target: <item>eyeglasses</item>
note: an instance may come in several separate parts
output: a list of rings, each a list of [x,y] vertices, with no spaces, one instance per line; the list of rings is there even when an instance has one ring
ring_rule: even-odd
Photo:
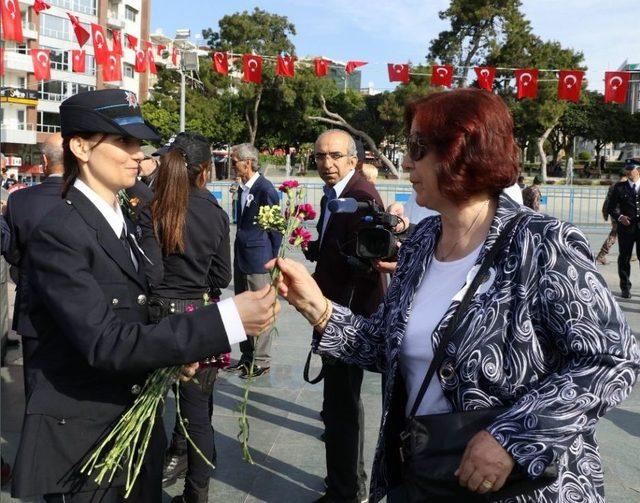
[[[407,152],[409,157],[412,161],[416,162],[422,159],[428,153],[428,149],[419,133],[413,133],[408,136],[407,141]]]
[[[335,152],[323,153],[319,152],[314,154],[314,158],[316,162],[320,162],[325,160],[329,157],[333,160],[338,160],[344,157],[350,157],[350,155],[348,154],[344,154],[340,152]]]

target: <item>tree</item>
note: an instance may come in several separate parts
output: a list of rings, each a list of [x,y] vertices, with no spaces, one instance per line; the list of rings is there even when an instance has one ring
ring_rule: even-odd
[[[589,100],[586,102],[585,113],[587,119],[585,129],[581,135],[586,139],[594,141],[596,153],[596,161],[600,156],[601,149],[608,143],[613,142],[621,142],[628,139],[628,124],[633,120],[631,115],[619,105],[608,103],[604,103],[604,99],[603,95],[597,92],[588,92]]]
[[[210,28],[203,30],[203,36],[207,41],[208,45],[217,51],[227,51],[239,54],[255,53],[262,55],[273,55],[285,53],[295,56],[295,46],[288,36],[296,34],[295,26],[285,17],[256,8],[250,13],[246,11],[225,16],[219,20],[219,31],[215,31]],[[235,85],[239,92],[239,96],[244,105],[244,114],[247,125],[249,142],[255,144],[259,122],[259,110],[264,90],[279,85],[271,64],[267,64],[263,66],[262,84],[243,83]]]
[[[520,10],[521,0],[451,0],[449,8],[438,13],[441,20],[449,20],[451,28],[440,33],[437,38],[431,41],[427,59],[451,63],[461,68],[461,74],[457,77],[459,88],[464,86],[471,66],[475,66],[485,59],[505,33],[506,27],[510,24],[525,23],[524,18]]]

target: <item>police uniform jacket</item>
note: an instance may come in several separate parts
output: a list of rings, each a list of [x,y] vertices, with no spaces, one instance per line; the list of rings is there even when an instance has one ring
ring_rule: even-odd
[[[636,192],[634,188],[627,180],[623,182],[618,182],[614,187],[609,200],[608,209],[613,221],[618,222],[619,217],[624,215],[631,220],[631,225],[627,226],[622,225],[618,225],[619,232],[631,232],[640,229],[640,192]]]
[[[201,360],[213,354],[229,352],[230,348],[218,307],[213,304],[189,314],[179,314],[165,318],[156,325],[148,325],[147,286],[143,270],[144,260],[134,248],[140,267],[136,270],[130,254],[107,221],[90,200],[75,187],[70,187],[65,203],[56,207],[33,233],[29,253],[32,269],[30,276],[30,316],[40,343],[26,370],[34,386],[27,400],[22,433],[14,471],[12,492],[14,496],[25,497],[49,493],[66,493],[82,484],[84,491],[95,487],[94,483],[77,477],[78,463],[89,453],[96,442],[134,401],[151,370]],[[160,420],[149,449],[155,453],[165,440]],[[113,486],[123,485],[122,476],[117,476]]]

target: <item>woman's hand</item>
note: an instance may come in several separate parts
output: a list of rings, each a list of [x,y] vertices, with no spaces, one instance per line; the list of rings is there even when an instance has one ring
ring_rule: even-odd
[[[324,312],[326,306],[324,295],[315,281],[303,265],[293,260],[286,258],[278,258],[270,261],[265,266],[268,270],[272,270],[276,265],[280,268],[281,274],[276,284],[279,294],[283,297],[311,322],[319,319]]]
[[[263,333],[271,327],[275,321],[275,316],[280,310],[280,305],[276,299],[276,290],[269,285],[267,285],[260,290],[256,291],[249,291],[236,295],[233,299],[239,314],[246,333],[252,336],[258,336]]]
[[[199,367],[199,362],[187,364],[182,366],[181,371],[179,378],[180,382],[187,382],[193,378],[196,372]]]
[[[515,464],[514,460],[493,436],[483,429],[473,437],[468,443],[462,458],[460,466],[454,475],[458,477],[460,485],[480,494],[497,491],[501,489]]]

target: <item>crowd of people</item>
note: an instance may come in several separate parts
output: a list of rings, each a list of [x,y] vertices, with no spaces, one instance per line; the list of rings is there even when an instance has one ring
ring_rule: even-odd
[[[366,204],[345,213],[332,203],[343,199],[384,206],[375,186],[375,168],[358,169],[358,146],[349,132],[328,129],[316,139],[313,156],[324,185],[315,239],[304,252],[306,260],[316,263],[313,276],[302,263],[277,257],[283,236],[260,228],[255,221],[261,207],[279,204],[278,190],[260,171],[258,152],[250,143],[231,147],[231,161],[237,181],[233,213],[236,229],[232,261],[229,217],[205,186],[212,172],[210,141],[196,132],[181,132],[159,149],[141,143],[161,140],[123,90],[103,90],[77,94],[60,105],[61,131],[43,146],[46,181],[11,195],[2,219],[2,253],[18,273],[13,326],[22,339],[26,407],[17,458],[13,467],[12,495],[22,498],[42,497],[46,502],[123,502],[124,473],[99,486],[76,467],[138,396],[151,370],[182,365],[179,404],[190,443],[177,420],[169,443],[159,413],[143,465],[129,502],[159,502],[164,487],[185,476],[184,490],[173,502],[207,502],[212,468],[218,463],[212,421],[214,387],[220,369],[248,380],[268,375],[273,359],[268,331],[280,307],[277,294],[295,307],[310,324],[311,352],[322,356],[322,368],[318,376],[304,375],[311,384],[323,381],[322,415],[326,456],[326,491],[318,501],[346,503],[388,501],[604,501],[603,473],[594,432],[598,419],[628,395],[640,371],[640,350],[620,308],[597,268],[585,237],[576,227],[540,213],[539,179],[522,191],[518,183],[519,163],[511,116],[499,97],[477,89],[461,89],[422,97],[406,106],[407,151],[402,162],[415,191],[408,205],[388,208],[400,239],[396,255],[364,259],[356,245]],[[633,245],[640,246],[640,177],[635,163],[609,194],[606,213],[618,224],[622,294],[630,288],[628,263]],[[360,394],[365,370],[382,373],[383,414],[369,488],[363,458],[365,413]],[[270,271],[277,265],[283,274],[272,288]],[[240,343],[239,361],[230,363],[231,346]],[[235,296],[220,299],[232,280]]]

